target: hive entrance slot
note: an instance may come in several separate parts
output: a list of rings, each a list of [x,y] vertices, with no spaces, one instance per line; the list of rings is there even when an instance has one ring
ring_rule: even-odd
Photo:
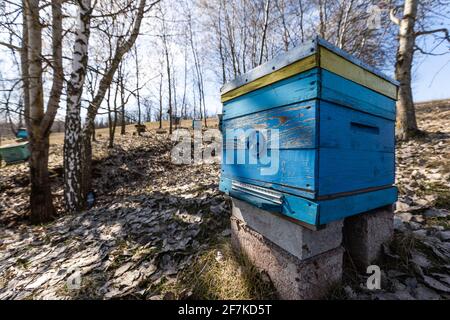
[[[374,126],[362,123],[356,122],[351,122],[351,127],[356,130],[374,134],[379,134],[379,127]]]

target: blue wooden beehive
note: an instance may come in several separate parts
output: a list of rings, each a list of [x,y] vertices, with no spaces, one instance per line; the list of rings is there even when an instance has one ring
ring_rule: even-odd
[[[26,128],[19,128],[17,131],[16,138],[21,139],[27,139],[29,138],[28,133]]]
[[[223,113],[221,125],[224,141],[223,146],[220,188],[223,192],[264,209],[280,213],[312,226],[317,226],[349,216],[394,203],[397,197],[397,189],[393,186],[395,171],[395,106],[398,83],[322,39],[318,37],[260,66],[224,85],[221,91]],[[268,129],[278,129],[278,168],[275,174],[263,174],[262,170],[271,166],[266,160],[275,154],[271,134],[261,132]],[[259,146],[260,140],[268,148],[263,162],[257,148],[252,149],[251,140]],[[257,138],[250,140],[248,135],[243,134],[243,140],[233,132],[240,129],[245,132],[255,130]],[[245,163],[237,163],[238,151],[244,152]]]
[[[21,142],[4,145],[5,146],[0,146],[0,160],[3,159],[7,164],[11,164],[27,160],[30,157],[31,153],[29,147],[29,142],[27,141],[25,142]]]

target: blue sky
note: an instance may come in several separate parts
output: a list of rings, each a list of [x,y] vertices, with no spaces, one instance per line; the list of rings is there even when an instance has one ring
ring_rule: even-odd
[[[450,53],[442,56],[428,56],[424,57],[417,62],[414,72],[413,90],[414,100],[417,101],[423,101],[437,99],[443,99],[450,98]]]

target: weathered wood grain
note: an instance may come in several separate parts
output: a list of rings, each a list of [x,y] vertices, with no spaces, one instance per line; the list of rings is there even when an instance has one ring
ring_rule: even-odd
[[[395,103],[397,87],[394,81],[331,45],[318,38],[310,56],[269,73],[268,64],[252,73],[248,80],[244,76],[224,88],[222,127],[224,138],[222,173],[220,185],[221,190],[269,211],[275,211],[312,225],[318,225],[396,202],[397,191],[393,187],[395,171]],[[248,144],[246,138],[238,139],[228,132],[232,129],[246,131],[259,128],[263,133],[267,129],[279,129],[279,153],[278,158],[271,138],[257,140],[268,144],[270,163],[260,161],[265,159]],[[249,189],[230,189],[232,179],[283,193],[283,202],[272,203],[273,199],[257,194]],[[279,164],[273,174],[267,175],[262,174],[262,169],[270,167],[277,159]],[[237,152],[242,152],[242,163],[237,161]],[[227,162],[233,153],[232,162]]]
[[[283,205],[276,205],[260,198],[241,192],[231,191],[231,179],[226,177],[222,177],[219,186],[220,190],[232,196],[250,203],[262,209],[280,213],[311,225],[316,225],[318,221],[318,205],[312,201],[300,197],[287,194],[283,194]]]
[[[318,180],[317,182],[319,186],[318,196],[329,195],[344,192],[355,191],[372,187],[391,185],[394,183],[394,178],[395,154],[391,152],[382,152],[362,150],[353,150],[330,148],[319,148]]]
[[[395,100],[344,78],[325,69],[321,69],[321,91],[320,98],[332,102],[371,114],[395,121],[396,116],[395,107]]]
[[[320,131],[319,138],[320,136],[319,148],[334,148],[344,150],[350,154],[355,150],[365,151],[394,152],[395,144],[394,131],[395,133],[395,125],[394,121],[389,120],[358,111],[333,103],[321,100],[319,109],[320,111]]]
[[[379,70],[365,63],[361,60],[353,56],[341,49],[329,42],[319,37],[316,37],[316,42],[318,47],[324,47],[336,54],[353,63],[354,64],[359,66],[368,71],[389,82],[398,87],[399,82],[392,78],[388,76]]]
[[[319,70],[316,68],[278,82],[263,88],[253,91],[223,104],[223,121],[248,114],[258,112],[276,107],[308,100],[318,97],[318,76]]]
[[[390,187],[384,189],[363,193],[353,195],[319,202],[319,216],[317,224],[326,224],[333,221],[340,220],[346,217],[378,208],[394,203],[397,199],[397,187]]]
[[[323,47],[329,50],[335,54],[373,74],[386,81],[394,85],[398,86],[398,82],[376,69],[353,56],[352,56],[329,42],[317,36],[312,39],[304,42],[300,45],[288,51],[283,53],[255,68],[239,76],[223,85],[221,89],[221,94],[223,95],[229,92],[279,70],[311,55],[317,55],[319,47]]]
[[[328,70],[345,78],[353,81],[393,99],[396,100],[397,96],[397,86],[387,81],[338,55],[325,48],[320,47],[320,67]]]
[[[391,187],[369,192],[363,192],[333,199],[327,200],[310,200],[283,192],[283,202],[280,206],[263,199],[241,192],[232,191],[231,184],[231,179],[222,176],[219,186],[220,190],[232,196],[245,201],[255,206],[265,210],[279,213],[314,226],[323,225],[353,215],[391,204],[397,200],[397,188]]]
[[[229,120],[224,122],[222,129],[224,133],[225,141],[229,141],[235,139],[238,132],[242,133],[260,129],[263,132],[268,129],[278,131],[278,138],[277,147],[281,149],[308,148],[316,148],[316,100],[308,102],[281,107],[247,115]],[[272,148],[272,134],[266,132],[265,143],[267,143],[269,148]],[[233,135],[233,130],[236,134]]]
[[[226,93],[221,96],[221,102],[225,102],[253,91],[279,81],[290,77],[300,73],[311,69],[317,66],[317,56],[314,54],[281,69],[256,80]]]
[[[224,94],[271,73],[275,72],[300,60],[316,53],[317,49],[317,39],[312,39],[305,42],[301,45],[281,54],[257,67],[247,72],[224,84],[221,90],[221,94]]]
[[[269,175],[261,175],[261,168],[268,168],[271,164],[251,164],[249,160],[249,150],[245,150],[245,164],[237,164],[237,153],[234,154],[234,164],[228,164],[225,160],[228,156],[229,150],[223,150],[222,176],[239,180],[239,178],[256,179],[270,183],[274,183],[312,191],[315,190],[315,177],[316,149],[285,149],[279,151],[279,162],[277,174]],[[275,157],[272,161],[278,161]]]

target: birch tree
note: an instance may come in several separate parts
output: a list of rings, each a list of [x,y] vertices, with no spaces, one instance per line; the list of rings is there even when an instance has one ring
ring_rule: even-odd
[[[450,42],[449,30],[445,28],[427,29],[422,27],[426,25],[423,20],[427,19],[426,12],[439,12],[439,8],[444,9],[450,3],[445,1],[431,1],[405,0],[403,4],[397,6],[390,10],[390,15],[391,19],[398,27],[398,47],[396,56],[395,71],[395,75],[400,84],[398,93],[397,110],[396,137],[400,140],[408,139],[416,135],[419,131],[416,120],[412,89],[412,69],[415,52],[418,51],[425,54],[434,54],[431,52],[427,52],[418,46],[417,39],[420,37],[430,35],[437,35],[440,41]],[[420,22],[418,31],[417,28],[418,20],[418,10],[422,8],[422,14],[419,18]]]
[[[90,32],[90,25],[92,9],[91,4],[91,0],[80,0],[78,3],[78,17],[77,26],[73,50],[72,65],[72,72],[69,80],[67,84],[67,105],[65,121],[64,152],[64,189],[65,207],[68,212],[73,212],[82,208],[82,203],[83,199],[81,191],[81,127],[81,101],[88,62],[88,51]]]

